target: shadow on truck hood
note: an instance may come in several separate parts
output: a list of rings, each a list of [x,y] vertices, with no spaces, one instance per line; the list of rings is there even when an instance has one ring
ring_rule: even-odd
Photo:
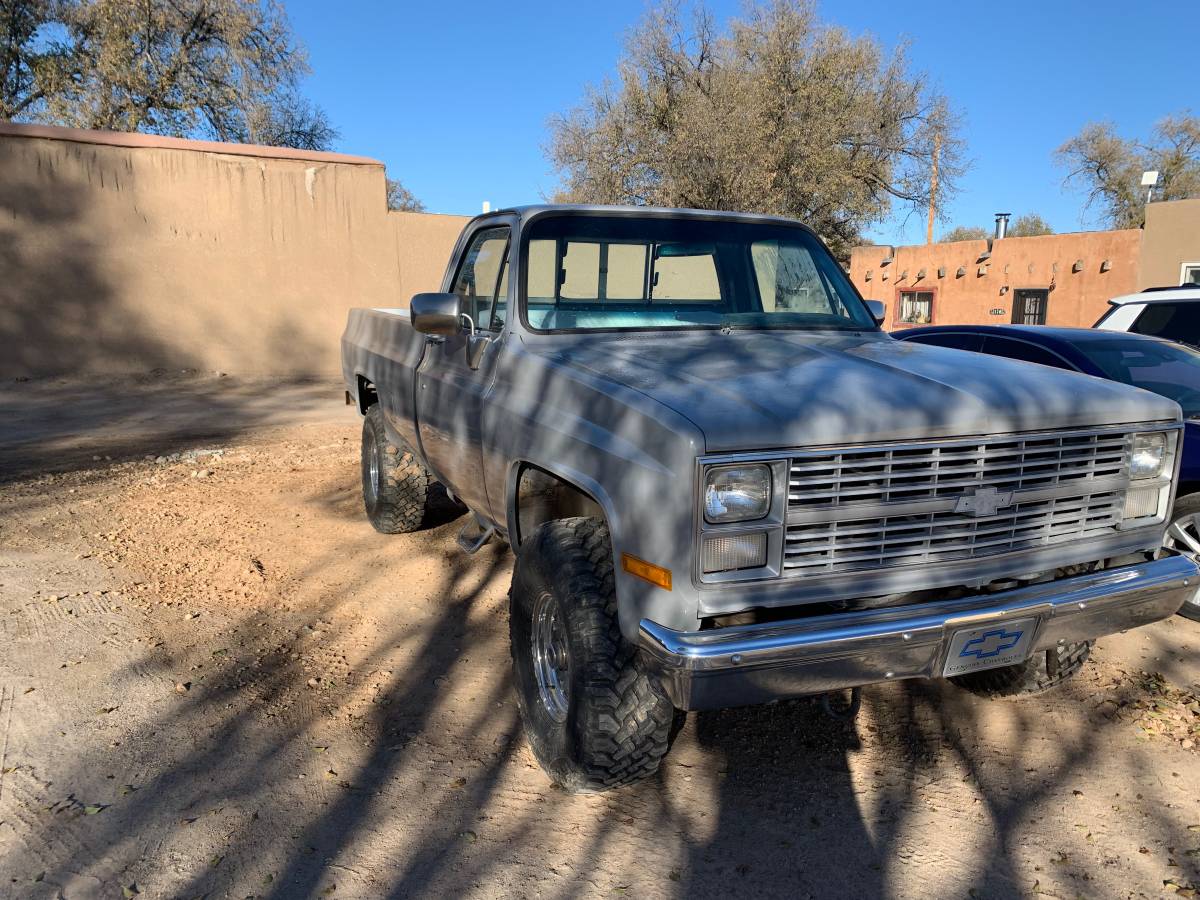
[[[1092,377],[986,355],[893,340],[885,334],[844,335],[791,332],[734,332],[574,336],[569,348],[558,346],[556,355],[567,364],[579,366],[645,394],[691,420],[703,432],[707,452],[891,441],[1178,419],[1180,412],[1176,403],[1139,389]]]

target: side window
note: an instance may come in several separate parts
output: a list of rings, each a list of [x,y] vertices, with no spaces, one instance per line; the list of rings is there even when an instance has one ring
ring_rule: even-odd
[[[847,315],[845,308],[834,292],[830,291],[811,254],[807,249],[793,244],[782,244],[778,241],[754,242],[751,248],[751,256],[762,308],[765,312],[788,311],[821,314]]]
[[[983,352],[992,355],[1063,369],[1073,368],[1063,359],[1053,352],[1028,342],[988,336],[984,341]]]
[[[1141,314],[1128,330],[1134,333],[1163,337],[1172,340],[1193,345],[1200,344],[1200,302],[1188,303],[1148,303]]]
[[[464,256],[452,290],[464,299],[464,310],[470,315],[478,328],[496,330],[503,324],[507,285],[507,260],[510,228],[502,227],[486,229],[477,233],[472,240]]]

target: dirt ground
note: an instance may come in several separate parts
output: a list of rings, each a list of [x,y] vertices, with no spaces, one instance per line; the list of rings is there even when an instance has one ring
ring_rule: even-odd
[[[657,780],[602,796],[572,797],[552,788],[522,739],[509,677],[505,605],[512,558],[498,546],[467,558],[454,546],[455,520],[409,536],[378,536],[361,515],[358,483],[358,419],[333,384],[286,385],[181,374],[102,383],[44,382],[0,385],[0,897],[505,897],[1013,897],[1189,896],[1200,881],[1200,626],[1180,618],[1099,642],[1087,671],[1057,693],[1034,699],[986,702],[942,683],[890,684],[866,690],[861,715],[850,725],[827,719],[812,700],[691,716]]]

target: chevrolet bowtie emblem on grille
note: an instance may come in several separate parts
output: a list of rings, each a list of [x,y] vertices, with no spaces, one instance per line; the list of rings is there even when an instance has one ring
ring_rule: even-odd
[[[980,487],[970,493],[960,496],[957,500],[954,510],[957,513],[969,514],[977,518],[992,516],[1002,509],[1012,505],[1013,499],[1013,491],[1002,492],[993,487]]]

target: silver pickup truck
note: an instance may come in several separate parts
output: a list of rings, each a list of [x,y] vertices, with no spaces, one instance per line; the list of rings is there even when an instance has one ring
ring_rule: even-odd
[[[1085,663],[1093,638],[1171,616],[1195,589],[1196,564],[1160,548],[1180,453],[1180,409],[1172,401],[1123,385],[1004,359],[895,341],[879,328],[883,311],[863,300],[817,237],[803,225],[781,218],[684,210],[538,206],[492,212],[471,221],[457,243],[439,293],[417,294],[406,309],[354,309],[341,342],[348,397],[363,415],[362,480],[367,515],[378,530],[394,534],[422,527],[437,483],[470,512],[459,542],[470,552],[496,536],[517,554],[509,605],[513,674],[526,734],[544,769],[566,790],[600,790],[652,775],[670,746],[682,712],[850,690],[888,680],[943,677],[986,697],[1041,691],[1068,678]]]

